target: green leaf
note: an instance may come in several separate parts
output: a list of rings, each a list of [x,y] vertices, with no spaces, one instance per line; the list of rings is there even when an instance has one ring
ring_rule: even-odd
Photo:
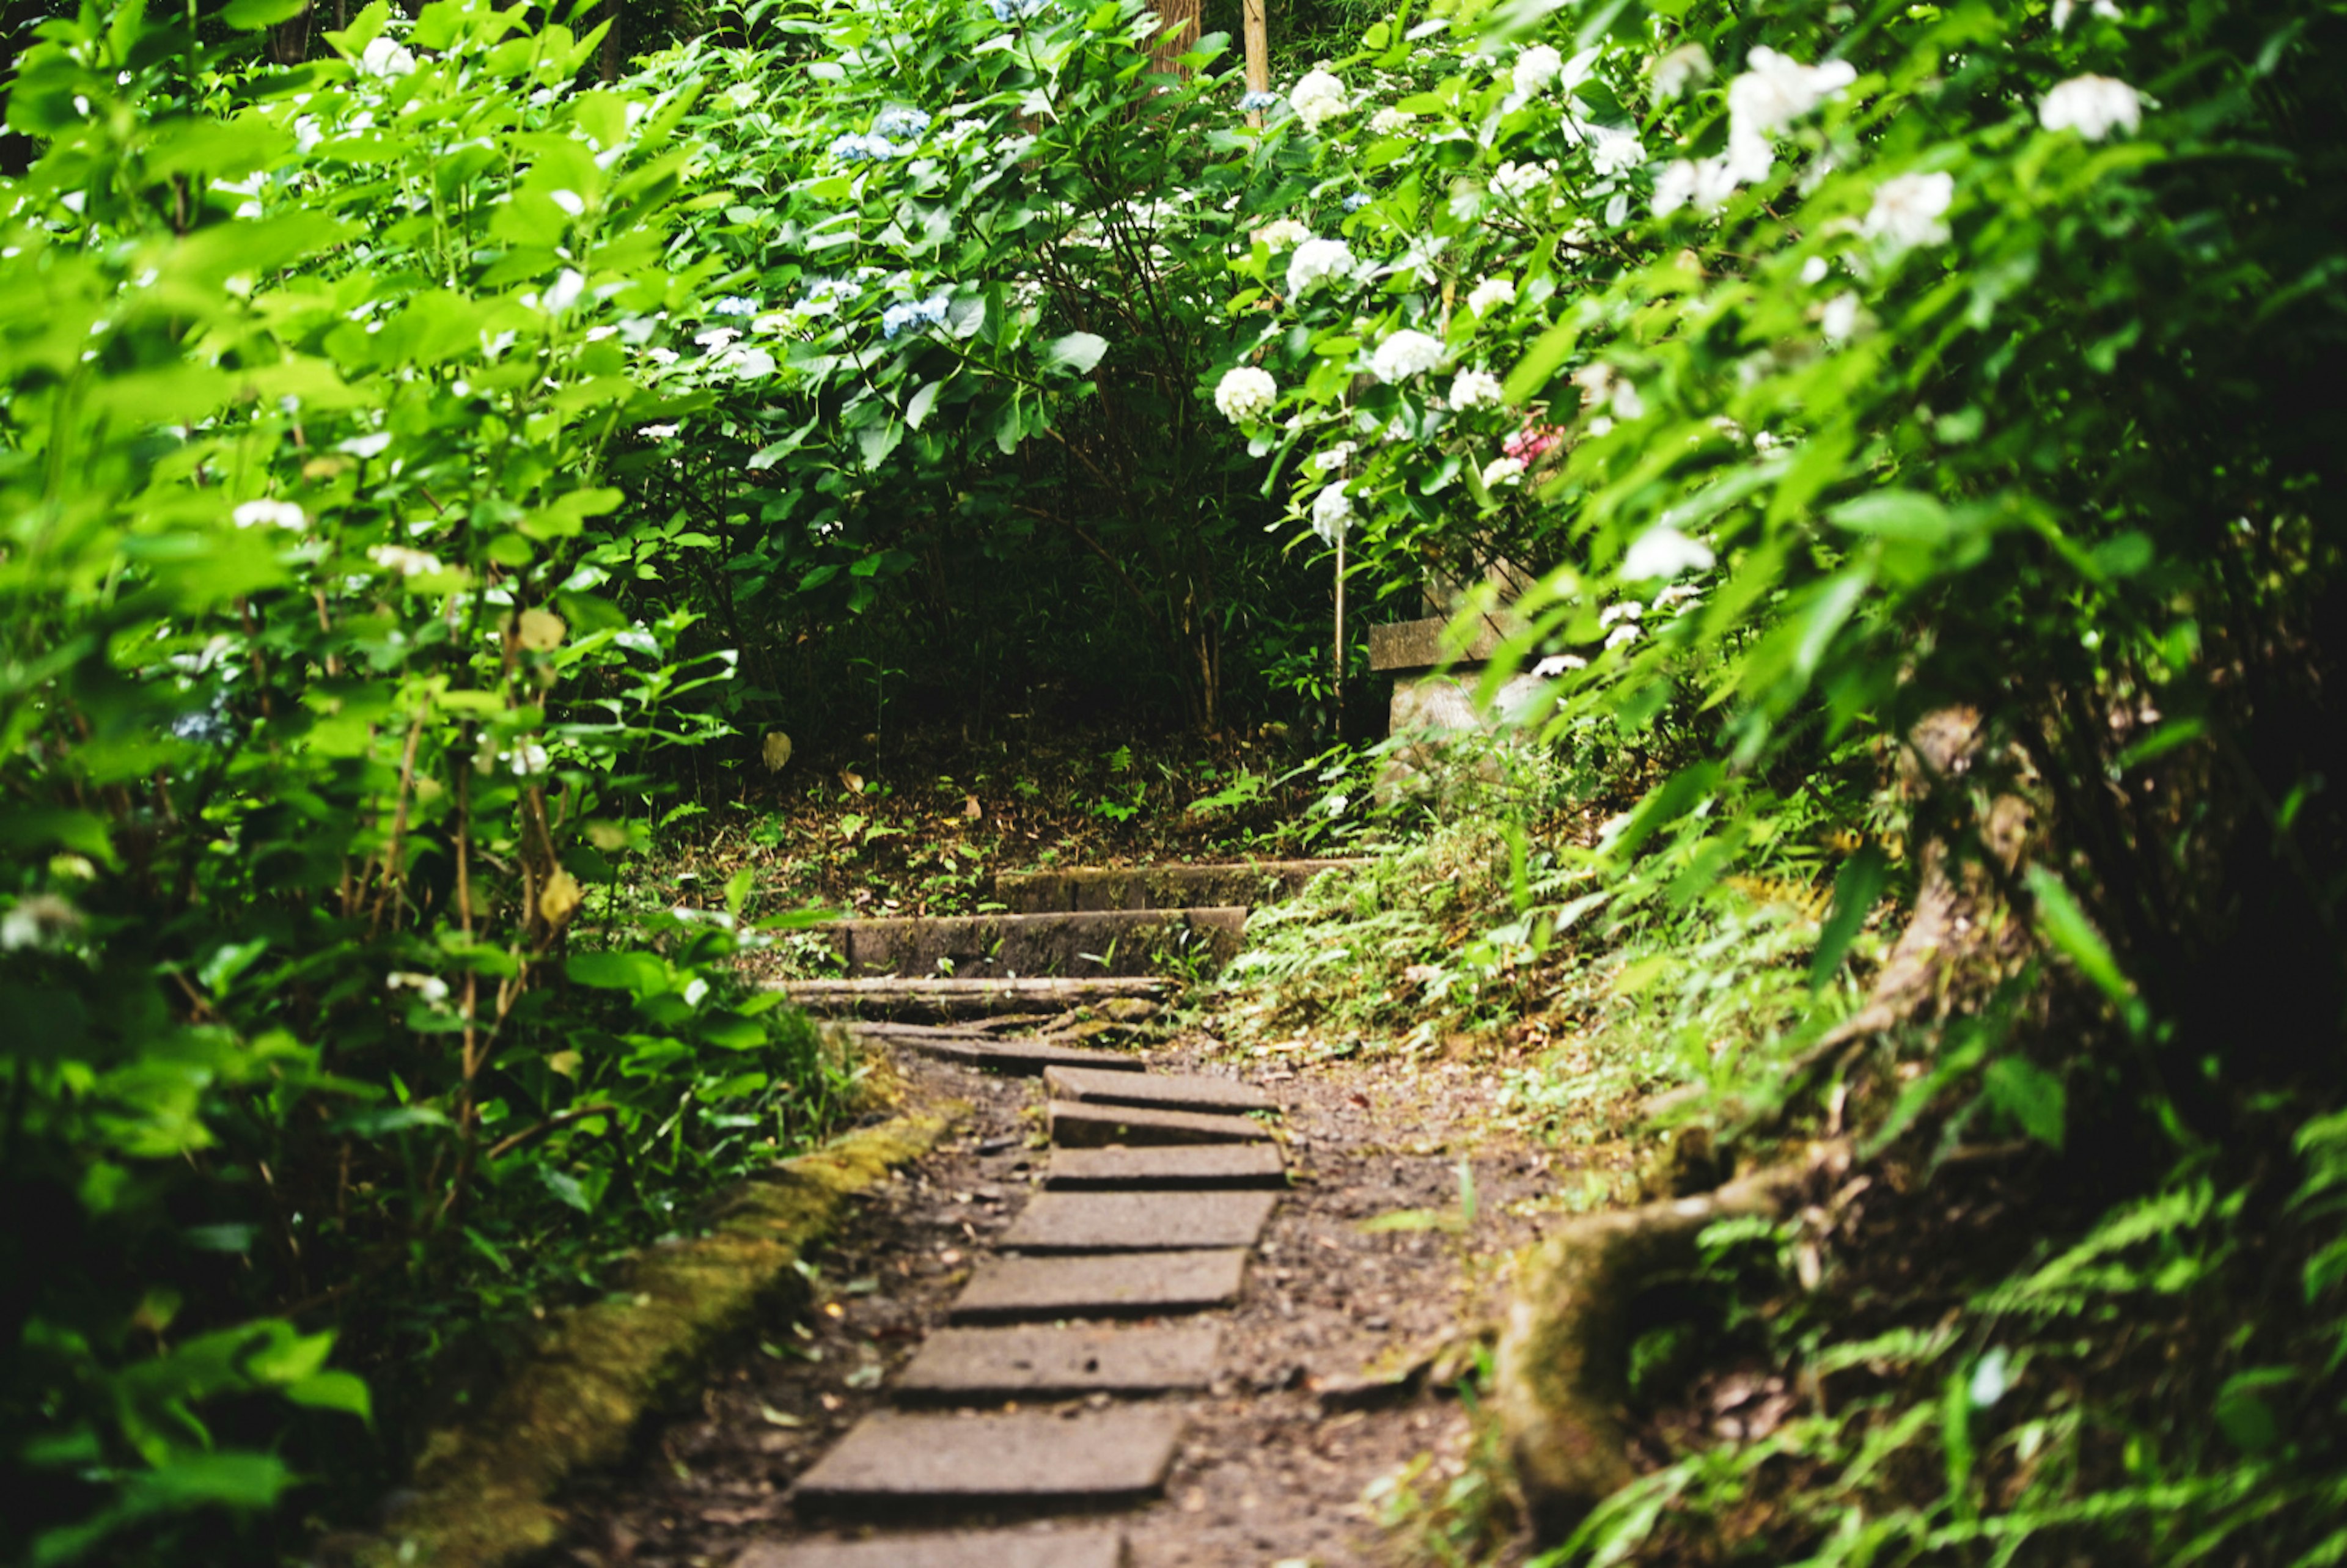
[[[2024,878],[2036,902],[2038,930],[2116,1005],[2133,1031],[2139,1034],[2148,1020],[2147,1011],[2106,941],[2061,878],[2043,866],[2033,864],[2024,871]]]
[[[316,1372],[287,1386],[283,1390],[289,1400],[306,1407],[343,1411],[371,1422],[371,1398],[368,1384],[355,1374],[339,1369]]]
[[[310,0],[231,0],[220,13],[221,19],[231,27],[242,31],[256,31],[291,19],[306,10]]]
[[[1532,344],[1508,376],[1503,387],[1503,400],[1510,405],[1525,404],[1542,393],[1573,349],[1578,335],[1577,326],[1569,321],[1549,328]]]
[[[566,962],[566,973],[574,983],[596,989],[630,991],[640,998],[668,989],[668,966],[655,955],[635,951],[572,954]]]
[[[1822,926],[1809,977],[1811,992],[1819,991],[1838,971],[1849,948],[1881,893],[1888,876],[1888,861],[1880,849],[1870,844],[1859,848],[1837,876],[1829,912]]]
[[[1051,370],[1061,370],[1078,375],[1088,374],[1097,365],[1108,348],[1107,339],[1088,332],[1076,332],[1054,340],[1047,345],[1043,356],[1044,368]]]
[[[2066,1095],[2062,1080],[2024,1058],[2008,1055],[1993,1062],[1983,1077],[1988,1102],[2029,1136],[2059,1152],[2063,1147],[2066,1126]]]

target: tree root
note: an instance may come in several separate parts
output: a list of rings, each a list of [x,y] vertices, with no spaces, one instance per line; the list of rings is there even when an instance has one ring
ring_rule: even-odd
[[[1694,1266],[1699,1233],[1718,1220],[1747,1216],[1777,1217],[1788,1208],[1818,1163],[1848,1153],[1835,1144],[1809,1163],[1772,1167],[1738,1179],[1708,1194],[1577,1217],[1525,1254],[1498,1346],[1495,1401],[1536,1539],[1551,1544],[1569,1534],[1600,1501],[1634,1479],[1624,1418],[1632,1305],[1641,1291],[1662,1276]]]

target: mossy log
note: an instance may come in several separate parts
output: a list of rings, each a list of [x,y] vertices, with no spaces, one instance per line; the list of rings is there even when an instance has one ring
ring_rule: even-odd
[[[1807,1167],[1785,1166],[1756,1173],[1706,1194],[1577,1217],[1525,1254],[1497,1349],[1496,1405],[1537,1540],[1552,1544],[1571,1532],[1603,1499],[1634,1479],[1624,1421],[1633,1302],[1656,1277],[1694,1266],[1699,1233],[1719,1219],[1781,1214],[1806,1178]]]

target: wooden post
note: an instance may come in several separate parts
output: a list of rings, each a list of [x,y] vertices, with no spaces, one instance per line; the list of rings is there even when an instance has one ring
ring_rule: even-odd
[[[1334,632],[1334,710],[1332,723],[1332,737],[1338,742],[1343,740],[1345,670],[1345,546],[1349,529],[1340,525],[1337,535]]]
[[[1242,0],[1243,24],[1245,57],[1245,79],[1249,92],[1268,92],[1270,83],[1266,0]]]

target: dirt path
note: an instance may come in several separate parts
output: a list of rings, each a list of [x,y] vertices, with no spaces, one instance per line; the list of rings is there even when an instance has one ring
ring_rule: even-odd
[[[1144,1401],[1182,1413],[1185,1430],[1161,1500],[1106,1519],[1124,1531],[1133,1568],[1366,1564],[1409,1559],[1409,1539],[1380,1522],[1399,1475],[1430,1497],[1460,1471],[1475,1431],[1469,1413],[1428,1366],[1454,1376],[1472,1355],[1471,1333],[1496,1303],[1496,1260],[1532,1237],[1575,1158],[1491,1133],[1490,1077],[1455,1063],[1412,1069],[1389,1061],[1300,1061],[1313,1048],[1302,1041],[1294,1051],[1253,1054],[1235,1065],[1280,1102],[1291,1186],[1257,1245],[1237,1306],[1205,1318],[1223,1328],[1216,1378],[1204,1393]],[[1041,1086],[897,1051],[916,1092],[970,1104],[958,1137],[865,1198],[860,1214],[817,1265],[814,1310],[805,1321],[774,1321],[747,1355],[714,1371],[695,1409],[654,1434],[638,1468],[569,1500],[576,1525],[554,1560],[600,1568],[729,1566],[751,1548],[843,1538],[794,1517],[791,1484],[870,1410],[1036,1189],[1045,1160]],[[1148,1051],[1153,1071],[1234,1065],[1212,1037],[1194,1032]],[[1361,1222],[1404,1210],[1443,1214],[1452,1228],[1363,1229]],[[1461,1158],[1471,1169],[1477,1208],[1471,1225],[1457,1228]],[[1064,1407],[1070,1415],[1111,1403],[1097,1393]],[[1414,1370],[1416,1380],[1381,1387],[1381,1379]]]

